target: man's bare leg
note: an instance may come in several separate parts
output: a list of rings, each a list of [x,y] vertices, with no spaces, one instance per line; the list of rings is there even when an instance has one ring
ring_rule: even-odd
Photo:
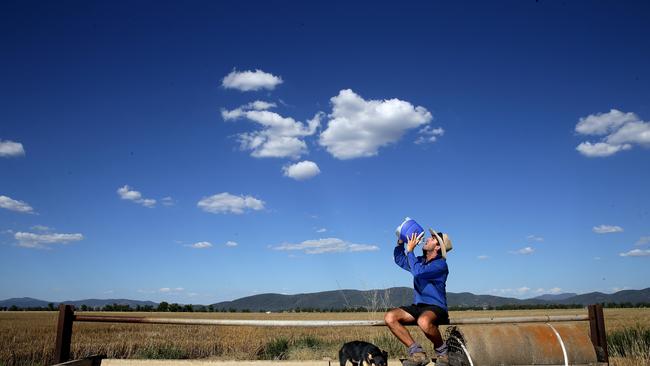
[[[417,323],[420,328],[428,339],[433,343],[435,348],[439,347],[443,344],[443,340],[439,330],[435,322],[437,317],[434,312],[430,311],[426,311],[418,318]]]
[[[406,347],[410,347],[415,342],[407,329],[403,324],[415,322],[415,318],[404,310],[400,308],[396,308],[391,310],[386,313],[384,318],[385,322],[389,329]]]

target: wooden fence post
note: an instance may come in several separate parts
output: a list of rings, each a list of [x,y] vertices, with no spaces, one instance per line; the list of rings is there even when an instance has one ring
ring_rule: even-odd
[[[594,305],[589,305],[588,308],[590,327],[590,336],[596,352],[598,362],[604,362],[609,363],[608,351],[605,327],[603,308],[601,304],[596,304]]]
[[[74,317],[74,307],[71,305],[59,304],[59,312],[55,350],[55,363],[62,363],[68,361],[70,357],[70,350]]]

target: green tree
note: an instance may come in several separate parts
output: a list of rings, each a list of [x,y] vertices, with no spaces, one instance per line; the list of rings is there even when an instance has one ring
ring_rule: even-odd
[[[163,301],[158,306],[157,311],[160,312],[166,312],[170,311],[169,306],[169,305],[167,302]]]

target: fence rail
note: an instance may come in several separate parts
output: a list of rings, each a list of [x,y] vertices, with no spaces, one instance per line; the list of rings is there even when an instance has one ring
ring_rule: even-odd
[[[196,325],[231,326],[297,327],[337,327],[360,326],[385,326],[385,322],[381,320],[246,320],[220,319],[193,319],[121,316],[83,315],[74,315],[74,306],[62,304],[59,307],[59,316],[56,343],[55,362],[61,363],[69,360],[73,322],[96,322],[119,323]],[[466,318],[450,319],[449,325],[500,324],[508,323],[559,322],[590,321],[590,337],[600,362],[608,362],[604,320],[602,305],[597,304],[588,306],[588,314],[545,316],[505,317]]]

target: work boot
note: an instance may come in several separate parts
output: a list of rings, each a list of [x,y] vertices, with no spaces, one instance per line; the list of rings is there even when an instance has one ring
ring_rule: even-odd
[[[430,360],[427,358],[426,353],[422,352],[414,352],[413,354],[409,355],[409,357],[405,359],[402,360],[402,362],[403,366],[423,366],[429,363]]]
[[[449,359],[447,354],[443,354],[445,355],[437,355],[437,357],[435,361],[435,366],[448,366],[449,364]]]

